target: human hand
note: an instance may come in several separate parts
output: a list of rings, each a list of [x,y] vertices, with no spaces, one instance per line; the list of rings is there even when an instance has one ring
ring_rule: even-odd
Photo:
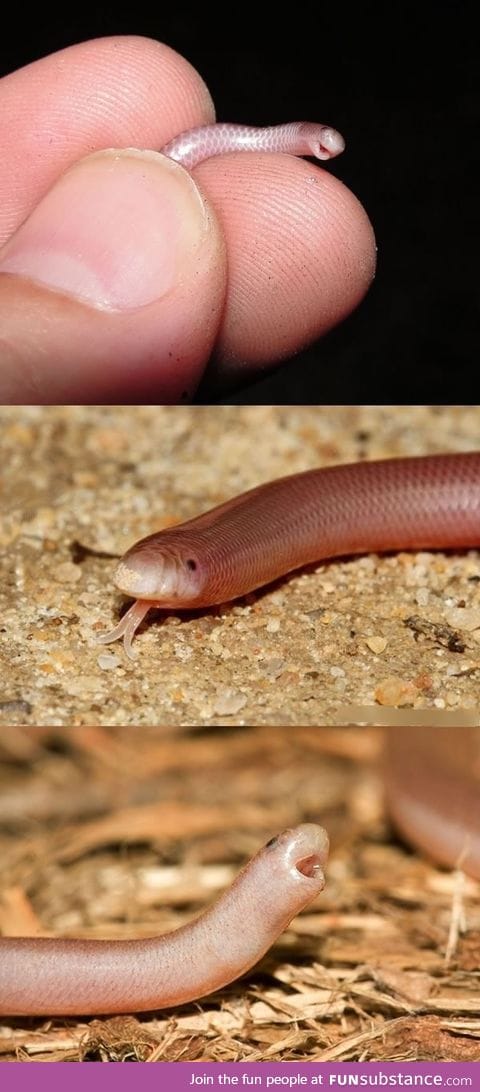
[[[363,208],[341,182],[314,164],[290,156],[254,153],[214,157],[189,172],[154,151],[183,130],[215,120],[211,97],[197,72],[171,48],[149,39],[128,36],[101,39],[75,45],[25,67],[0,81],[1,158],[0,174],[0,403],[178,402],[191,399],[214,353],[213,381],[217,391],[229,383],[251,382],[257,370],[287,357],[335,326],[358,304],[368,288],[376,266],[373,231]]]

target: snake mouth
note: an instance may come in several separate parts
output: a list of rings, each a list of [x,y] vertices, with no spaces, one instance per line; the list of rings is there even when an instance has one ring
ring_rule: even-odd
[[[316,879],[322,871],[324,861],[319,854],[312,854],[296,862],[296,869],[303,877]]]
[[[316,824],[305,823],[292,830],[287,830],[280,836],[280,840],[284,840],[286,858],[292,876],[298,881],[312,881],[317,886],[323,887],[325,881],[324,870],[327,863],[329,850],[329,840],[326,831]]]
[[[320,144],[320,148],[326,152],[330,156],[335,156],[341,154],[345,148],[345,142],[343,137],[333,128],[325,126],[322,131],[322,136]]]

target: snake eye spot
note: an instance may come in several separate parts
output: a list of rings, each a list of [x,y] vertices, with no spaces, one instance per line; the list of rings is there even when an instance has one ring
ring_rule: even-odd
[[[193,559],[187,559],[186,564],[186,566],[189,570],[194,571],[197,569],[197,564],[195,560]]]

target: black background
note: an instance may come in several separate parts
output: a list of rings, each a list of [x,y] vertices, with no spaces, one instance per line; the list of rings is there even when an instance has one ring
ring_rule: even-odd
[[[274,6],[228,6],[222,15],[207,6],[147,6],[141,4],[88,7],[56,14],[41,6],[28,17],[13,11],[8,33],[4,29],[0,61],[3,73],[77,41],[108,34],[137,33],[163,40],[183,54],[200,70],[215,99],[218,118],[261,125],[295,119],[321,120],[336,126],[347,138],[347,151],[329,167],[355,192],[365,206],[374,225],[379,250],[377,278],[366,300],[342,327],[228,401],[257,403],[329,402],[478,402],[478,222],[476,207],[480,175],[478,165],[478,40],[469,4],[349,4],[289,5],[282,12]]]

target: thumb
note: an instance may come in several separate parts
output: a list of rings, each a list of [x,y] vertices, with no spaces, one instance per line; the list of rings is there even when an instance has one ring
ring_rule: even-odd
[[[223,239],[214,213],[188,173],[171,160],[153,151],[107,150],[82,159],[61,176],[0,252],[0,403],[61,403],[135,401],[175,402],[192,398],[215,340],[224,300],[226,271]]]

